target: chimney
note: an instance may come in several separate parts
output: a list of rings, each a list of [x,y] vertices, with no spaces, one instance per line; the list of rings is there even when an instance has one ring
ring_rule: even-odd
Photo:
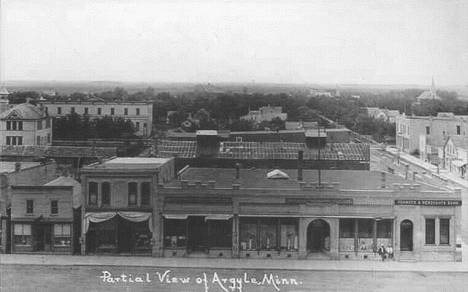
[[[298,158],[297,167],[298,171],[297,178],[298,181],[302,181],[303,179],[303,150],[299,150],[298,153]]]
[[[382,171],[381,174],[381,188],[386,188],[386,172]]]
[[[236,172],[236,179],[239,180],[240,178],[240,164],[238,163],[235,164]]]
[[[15,171],[17,172],[21,170],[21,163],[17,161],[15,164]]]

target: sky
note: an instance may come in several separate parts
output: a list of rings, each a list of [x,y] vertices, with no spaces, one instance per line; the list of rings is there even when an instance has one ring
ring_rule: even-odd
[[[201,83],[231,82],[355,84],[430,84],[433,75],[437,85],[468,85],[468,0],[363,0],[257,1],[253,0],[227,1],[90,1],[44,1],[0,0],[0,77],[2,82],[9,80],[54,81],[194,82]]]

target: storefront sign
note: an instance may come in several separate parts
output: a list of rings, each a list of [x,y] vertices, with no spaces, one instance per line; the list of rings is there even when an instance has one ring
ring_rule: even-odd
[[[301,204],[312,205],[316,204],[339,205],[352,205],[353,203],[353,199],[341,199],[339,198],[335,199],[313,198],[286,198],[286,203],[289,204]]]
[[[462,205],[462,201],[454,200],[395,200],[395,205],[406,205],[427,206],[460,206]]]
[[[211,291],[238,292],[248,291],[248,287],[252,288],[255,287],[259,288],[263,291],[282,291],[286,288],[293,288],[294,290],[304,284],[294,276],[288,277],[283,277],[277,274],[269,273],[256,274],[254,276],[247,272],[239,273],[234,273],[234,275],[225,275],[226,272],[220,273],[215,271],[211,272],[195,272],[187,274],[183,273],[179,274],[169,269],[168,270],[150,271],[137,274],[133,273],[115,273],[105,270],[99,276],[99,281],[104,284],[109,285],[120,285],[133,286],[136,290],[139,285],[159,287],[164,287],[173,286],[181,291],[195,287],[199,287],[196,291],[202,291],[206,292]]]

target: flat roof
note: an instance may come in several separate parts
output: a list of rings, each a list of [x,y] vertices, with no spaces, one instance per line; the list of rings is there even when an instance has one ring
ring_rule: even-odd
[[[0,161],[0,173],[10,173],[15,172],[15,166],[16,162],[14,162]],[[21,170],[22,170],[30,168],[41,165],[41,163],[39,162],[21,162]]]
[[[173,158],[163,158],[141,157],[120,157],[105,161],[101,163],[93,164],[83,167],[89,169],[123,169],[121,168],[128,169],[148,169],[157,168],[171,160]]]
[[[423,184],[417,181],[406,180],[402,177],[386,173],[386,188],[381,188],[381,181],[382,175],[380,171],[348,170],[321,170],[321,180],[322,184],[337,183],[336,189],[347,190],[393,190],[393,183],[404,184],[421,184],[421,191],[447,191],[449,190]],[[240,169],[240,178],[237,182],[245,189],[275,189],[284,190],[299,189],[299,184],[297,180],[297,170],[285,169],[279,169],[291,178],[289,179],[268,179],[266,175],[274,169]],[[181,174],[180,180],[187,180],[192,183],[197,180],[204,182],[211,181],[216,181],[216,188],[232,188],[232,184],[235,182],[236,170],[232,169],[208,168],[190,168]],[[318,170],[303,170],[303,182],[318,182]],[[174,180],[165,185],[165,187],[180,187],[182,183],[178,180]]]

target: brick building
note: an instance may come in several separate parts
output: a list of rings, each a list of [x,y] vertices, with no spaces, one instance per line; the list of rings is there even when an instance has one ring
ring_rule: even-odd
[[[80,115],[87,115],[92,119],[97,118],[101,118],[105,116],[117,117],[130,120],[134,124],[136,131],[135,135],[144,136],[148,136],[152,133],[153,111],[152,103],[146,102],[116,101],[106,101],[96,97],[92,97],[84,101],[78,100],[58,100],[52,101],[44,100],[39,102],[50,117],[62,117],[72,113],[76,113]]]

